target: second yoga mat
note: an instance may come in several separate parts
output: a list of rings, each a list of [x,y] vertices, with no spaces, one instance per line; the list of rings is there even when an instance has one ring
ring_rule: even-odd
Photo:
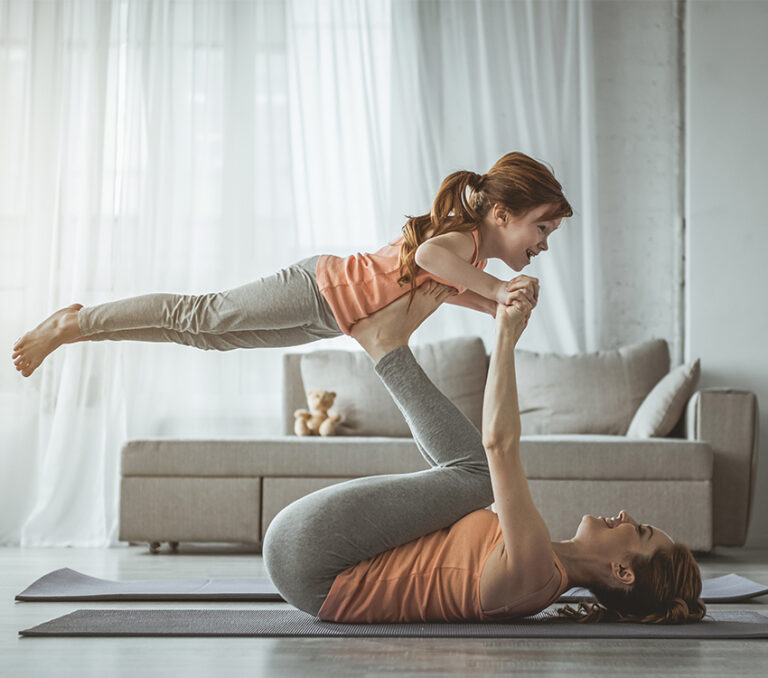
[[[63,568],[44,575],[15,597],[20,602],[127,600],[154,600],[269,601],[282,601],[281,597],[270,580],[261,578],[221,579],[197,579],[175,580],[168,579],[116,581],[92,577],[68,568]],[[768,587],[735,574],[730,574],[703,581],[702,597],[709,603],[741,602],[768,593]],[[575,602],[592,597],[586,589],[572,588],[565,592],[558,602]]]

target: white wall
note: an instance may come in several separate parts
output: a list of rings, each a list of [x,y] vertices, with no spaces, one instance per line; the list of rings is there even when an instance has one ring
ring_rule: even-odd
[[[768,219],[761,210],[768,186],[768,0],[597,0],[593,3],[599,208],[604,289],[602,302],[605,320],[601,345],[607,349],[654,336],[668,339],[673,365],[698,357],[703,361],[702,386],[731,386],[754,391],[763,410],[759,427],[763,431],[752,520],[747,544],[768,547],[768,297]],[[686,84],[684,121],[681,114],[681,73]],[[682,37],[677,14],[682,6],[684,20]],[[686,202],[683,216],[682,186]]]
[[[668,340],[673,367],[682,361],[682,202],[680,186],[680,126],[677,3],[673,0],[597,0],[593,6],[599,213],[603,291],[601,305],[604,315],[601,348],[613,348],[654,337]]]
[[[721,1],[697,0],[687,2],[686,41],[687,107],[686,124],[686,235],[686,358],[702,358],[702,386],[738,386],[756,392],[762,411],[760,422],[762,431],[756,497],[747,545],[768,546],[768,334],[768,217],[766,213],[768,179],[768,2],[752,0]]]

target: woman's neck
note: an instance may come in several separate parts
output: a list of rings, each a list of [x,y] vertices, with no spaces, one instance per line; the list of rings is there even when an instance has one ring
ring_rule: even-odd
[[[567,575],[570,586],[587,587],[594,582],[595,561],[593,557],[583,551],[582,545],[572,540],[551,542],[553,551],[564,567]]]

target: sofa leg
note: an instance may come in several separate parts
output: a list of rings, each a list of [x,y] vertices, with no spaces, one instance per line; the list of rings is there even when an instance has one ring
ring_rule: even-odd
[[[169,544],[170,548],[173,553],[177,553],[178,551],[179,542],[177,541],[170,541]]]
[[[161,542],[151,542],[150,541],[149,546],[150,553],[154,555],[158,553],[161,546]]]

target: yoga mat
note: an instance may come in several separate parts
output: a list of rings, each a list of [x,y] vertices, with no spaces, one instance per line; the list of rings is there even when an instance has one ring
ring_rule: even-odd
[[[166,579],[119,581],[96,578],[68,568],[62,568],[45,575],[37,580],[14,598],[18,601],[29,602],[120,600],[188,600],[245,601],[283,601],[270,579],[249,578],[227,579]]]
[[[353,624],[324,622],[311,615],[295,610],[162,610],[80,610],[19,632],[23,636],[165,636],[332,637],[506,637],[573,638],[657,638],[740,639],[768,637],[768,618],[750,611],[718,611],[710,613],[702,622],[682,625],[619,623],[584,624],[569,621],[556,623],[547,612],[511,623],[414,623],[392,624]]]
[[[702,580],[702,599],[708,603],[721,603],[744,602],[750,599],[764,595],[768,592],[768,586],[760,584],[754,581],[736,574],[731,573],[714,578]],[[559,598],[559,602],[577,602],[583,600],[592,600],[593,596],[587,589],[575,587],[568,590]]]
[[[19,602],[126,600],[204,600],[227,601],[281,601],[282,597],[269,579],[250,578],[236,579],[197,579],[175,580],[167,579],[149,580],[115,581],[89,576],[68,568],[62,568],[43,576],[15,597]],[[768,593],[768,587],[735,574],[729,574],[703,581],[702,598],[709,603],[741,602]],[[576,602],[593,598],[586,589],[571,588],[562,595],[558,602]]]

